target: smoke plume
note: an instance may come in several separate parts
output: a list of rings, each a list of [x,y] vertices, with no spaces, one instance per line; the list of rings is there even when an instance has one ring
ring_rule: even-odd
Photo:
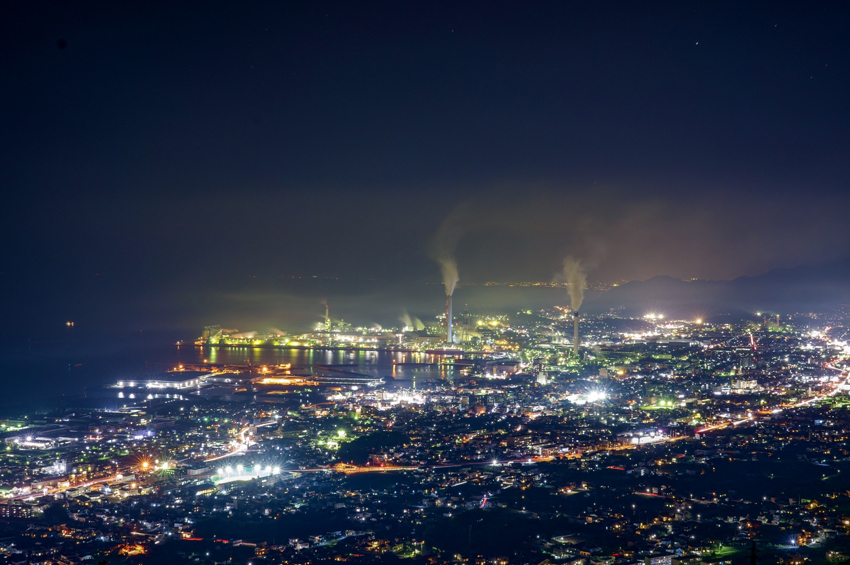
[[[404,327],[407,327],[414,331],[423,330],[425,327],[421,320],[418,317],[414,316],[411,317],[405,309],[399,319],[402,323]]]
[[[582,266],[580,261],[570,256],[564,259],[562,275],[563,280],[568,286],[568,290],[571,300],[571,308],[573,312],[577,312],[581,306],[584,296],[584,290],[586,286],[586,274]]]
[[[464,220],[466,220],[468,205],[462,204],[452,211],[439,228],[431,244],[430,255],[441,266],[442,278],[447,296],[451,296],[459,279],[457,262],[454,256],[457,245],[464,232]]]
[[[419,331],[424,330],[425,328],[424,323],[418,317],[414,316],[412,319],[413,325],[414,330]]]
[[[451,296],[457,283],[459,280],[458,270],[456,260],[452,257],[448,256],[438,260],[441,267],[442,276],[447,296]]]

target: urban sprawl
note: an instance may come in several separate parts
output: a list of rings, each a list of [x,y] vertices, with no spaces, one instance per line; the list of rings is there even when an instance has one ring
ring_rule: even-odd
[[[109,408],[67,408],[0,421],[0,563],[173,563],[308,564],[328,561],[362,563],[390,560],[413,563],[620,565],[723,565],[760,560],[764,563],[845,562],[850,558],[850,380],[849,311],[826,314],[753,313],[746,321],[674,320],[653,312],[637,319],[616,312],[578,317],[568,307],[496,316],[455,310],[450,341],[445,315],[427,323],[410,317],[398,328],[355,328],[329,318],[304,335],[240,333],[209,326],[199,339],[179,346],[199,349],[205,361],[110,383],[101,393]],[[312,352],[312,364],[229,364],[216,362],[224,348],[277,348]],[[385,368],[373,368],[377,356],[391,360]],[[328,351],[345,362],[322,363]]]

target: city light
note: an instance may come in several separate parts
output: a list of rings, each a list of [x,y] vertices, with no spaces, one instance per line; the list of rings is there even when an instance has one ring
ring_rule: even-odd
[[[2,5],[2,144],[4,329],[0,418],[0,563],[267,565],[850,565],[850,74],[847,67],[849,2],[231,2],[89,4],[13,1]]]
[[[247,466],[240,464],[234,468],[230,466],[218,469],[214,480],[215,484],[220,485],[236,482],[241,482],[281,475],[281,467],[277,466],[258,464]]]

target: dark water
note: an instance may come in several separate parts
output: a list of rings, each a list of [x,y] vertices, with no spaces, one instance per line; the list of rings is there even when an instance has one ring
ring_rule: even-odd
[[[31,304],[25,318],[0,328],[0,402],[0,416],[50,408],[109,383],[158,372],[181,363],[213,362],[218,363],[290,363],[304,368],[316,364],[357,364],[357,372],[381,377],[392,374],[393,362],[428,362],[434,359],[382,353],[357,353],[354,357],[344,352],[256,349],[202,350],[174,345],[179,340],[194,340],[205,324],[216,323],[243,331],[266,331],[279,327],[293,333],[309,330],[323,319],[325,303],[331,303],[331,315],[358,326],[378,323],[386,327],[396,326],[405,313],[427,321],[442,313],[445,303],[442,285],[379,285],[370,281],[362,288],[352,288],[349,281],[316,286],[311,279],[302,287],[252,287],[211,299],[181,298],[175,302],[161,295],[154,300],[135,300],[124,287],[79,300],[70,315],[77,325],[66,332],[65,318],[56,319],[56,312],[66,310],[48,301],[41,305],[38,316]],[[459,286],[455,295],[456,312],[508,314],[566,303],[569,299],[563,288]],[[401,383],[446,377],[442,368],[401,366],[394,375]],[[586,303],[594,302],[590,292]]]
[[[211,363],[244,364],[250,361],[253,365],[291,363],[295,373],[300,369],[309,370],[312,366],[345,365],[344,370],[380,377],[389,375],[400,381],[427,380],[446,378],[451,374],[450,368],[439,364],[440,357],[422,353],[377,351],[314,350],[308,349],[240,348],[193,348],[193,351],[184,351],[181,346],[180,356],[189,357],[194,356],[195,362],[207,361]]]
[[[0,416],[9,417],[32,411],[44,411],[76,401],[81,397],[100,389],[106,384],[162,372],[183,363],[247,364],[250,360],[253,365],[291,363],[294,370],[310,371],[312,365],[357,365],[344,370],[381,377],[391,375],[401,383],[423,383],[452,376],[451,369],[437,364],[415,365],[410,363],[434,363],[438,360],[434,355],[368,351],[321,350],[257,348],[230,348],[214,349],[174,345],[183,335],[163,333],[144,335],[86,336],[69,335],[50,340],[16,340],[0,345]]]

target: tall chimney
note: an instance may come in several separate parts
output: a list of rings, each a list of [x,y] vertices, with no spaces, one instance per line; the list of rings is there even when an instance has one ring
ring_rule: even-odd
[[[449,344],[453,343],[452,322],[452,295],[447,295],[446,311],[447,327],[447,341]]]
[[[333,338],[332,333],[332,325],[331,320],[329,316],[329,304],[326,303],[325,324],[325,328],[327,336],[327,344],[328,346],[332,345]]]
[[[579,328],[579,314],[580,313],[576,312],[573,314],[574,318],[574,338],[573,351],[575,356],[578,357],[578,352],[580,343]]]

